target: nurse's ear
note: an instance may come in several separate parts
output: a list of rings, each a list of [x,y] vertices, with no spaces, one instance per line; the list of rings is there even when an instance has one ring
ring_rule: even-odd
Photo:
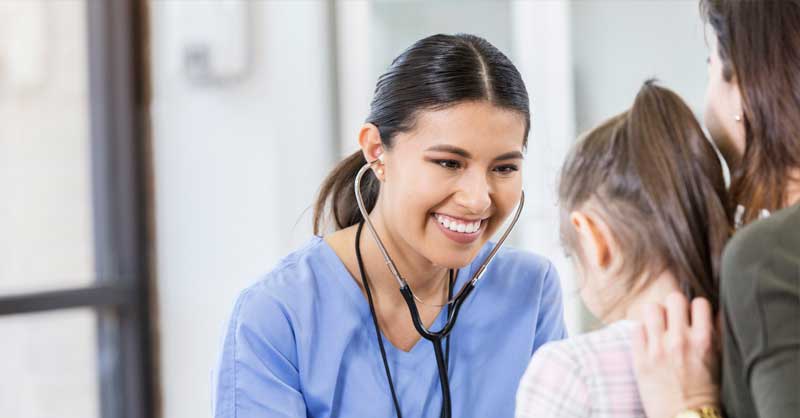
[[[368,162],[376,160],[380,160],[380,163],[374,164],[373,167],[373,172],[379,180],[383,180],[385,176],[384,167],[384,151],[379,129],[374,124],[366,123],[362,125],[359,134],[359,143],[364,157]]]

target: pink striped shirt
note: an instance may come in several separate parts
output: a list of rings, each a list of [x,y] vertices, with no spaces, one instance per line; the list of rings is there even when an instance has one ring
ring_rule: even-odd
[[[516,404],[516,418],[568,417],[573,418],[642,418],[646,417],[640,400],[634,372],[631,348],[632,321],[617,321],[597,331],[546,344],[535,352],[519,386]]]

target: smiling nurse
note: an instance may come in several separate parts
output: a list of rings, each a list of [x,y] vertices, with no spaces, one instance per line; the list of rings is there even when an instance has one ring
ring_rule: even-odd
[[[323,183],[315,210],[314,234],[320,234],[325,220],[333,221],[335,231],[323,237],[313,236],[304,247],[288,255],[267,276],[241,293],[232,312],[215,376],[214,416],[218,418],[283,417],[513,417],[515,389],[533,352],[545,342],[565,337],[558,275],[547,259],[525,252],[502,248],[491,258],[495,244],[489,241],[522,203],[522,167],[530,121],[528,96],[520,75],[508,58],[485,40],[471,35],[436,35],[418,41],[400,55],[378,81],[368,118],[358,134],[360,150],[341,162]],[[458,319],[439,347],[421,338],[420,329],[438,330]],[[365,226],[354,192],[356,176],[362,168],[367,171],[358,184],[371,225]],[[462,304],[449,303],[465,285],[472,290]],[[486,260],[492,259],[478,282],[472,280]],[[389,254],[398,276],[388,267],[383,251]],[[407,284],[406,297],[399,289],[398,282]],[[409,311],[417,311],[417,325]]]

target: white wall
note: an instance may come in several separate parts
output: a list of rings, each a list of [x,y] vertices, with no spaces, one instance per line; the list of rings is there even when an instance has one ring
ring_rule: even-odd
[[[702,22],[696,1],[668,0],[635,1],[631,0],[605,0],[601,1],[579,1],[571,3],[572,46],[574,66],[576,118],[578,132],[586,130],[630,106],[642,82],[648,78],[655,77],[682,96],[697,114],[701,114],[706,80],[706,52]]]
[[[199,26],[212,33],[220,27],[213,17],[205,21],[184,19],[191,7],[208,7],[208,2],[151,1],[154,88],[153,125],[155,157],[158,279],[161,370],[165,418],[204,417],[210,414],[210,368],[214,365],[222,328],[238,291],[267,271],[291,249],[310,237],[310,216],[300,217],[313,200],[316,190],[333,159],[333,143],[328,107],[327,19],[322,1],[271,1],[249,2],[254,25],[252,36],[252,67],[248,77],[239,82],[214,86],[193,85],[189,83],[181,67],[182,39]]]
[[[572,265],[565,257],[559,241],[557,200],[556,195],[557,174],[562,161],[575,137],[575,116],[573,91],[570,8],[568,3],[549,1],[536,2],[524,1],[511,1],[513,44],[512,57],[524,80],[529,93],[531,112],[531,129],[525,161],[524,184],[526,195],[526,208],[514,236],[514,244],[545,256],[553,262],[560,276],[564,301],[565,321],[570,334],[579,333],[583,328],[583,317]]]

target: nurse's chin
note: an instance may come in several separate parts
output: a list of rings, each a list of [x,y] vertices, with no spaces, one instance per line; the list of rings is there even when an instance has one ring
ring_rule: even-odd
[[[460,250],[444,249],[437,251],[428,258],[434,264],[441,267],[458,270],[463,269],[470,265],[474,260],[480,250],[481,246],[476,242],[475,248],[464,249]]]

